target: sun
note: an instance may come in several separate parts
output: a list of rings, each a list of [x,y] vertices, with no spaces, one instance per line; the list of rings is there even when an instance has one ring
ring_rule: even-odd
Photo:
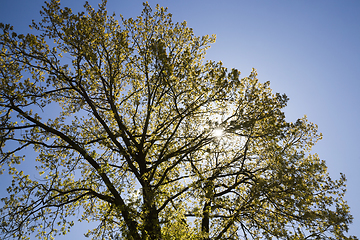
[[[223,130],[218,128],[216,129],[214,129],[213,134],[215,137],[221,137],[223,134]]]

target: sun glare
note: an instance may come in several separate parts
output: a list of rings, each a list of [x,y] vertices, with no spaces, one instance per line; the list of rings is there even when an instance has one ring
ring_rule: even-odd
[[[217,137],[221,137],[223,134],[223,130],[221,129],[215,129],[213,133],[214,136]]]

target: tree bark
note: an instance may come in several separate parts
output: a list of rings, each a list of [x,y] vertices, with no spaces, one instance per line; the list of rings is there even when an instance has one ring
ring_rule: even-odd
[[[143,221],[144,221],[142,232],[143,239],[146,239],[157,240],[161,239],[161,229],[158,216],[158,211],[157,211],[154,199],[154,195],[151,191],[149,187],[147,187],[143,189],[144,202],[143,214],[144,212],[144,217]]]
[[[202,221],[201,228],[203,235],[203,240],[209,240],[209,232],[210,226],[209,228],[210,222],[210,218],[211,204],[210,200],[205,202],[203,210],[203,216]]]

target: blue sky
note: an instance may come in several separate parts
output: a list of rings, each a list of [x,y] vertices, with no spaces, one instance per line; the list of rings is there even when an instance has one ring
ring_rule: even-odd
[[[360,236],[360,230],[355,226],[360,226],[360,208],[358,201],[360,194],[359,182],[360,156],[359,146],[360,126],[359,122],[360,114],[360,1],[334,1],[330,0],[304,1],[256,0],[252,1],[232,0],[215,1],[185,0],[180,1],[170,0],[155,1],[149,0],[150,5],[154,7],[158,3],[172,13],[174,22],[187,21],[189,27],[193,28],[196,35],[217,34],[217,40],[208,52],[207,59],[223,62],[226,67],[239,69],[244,77],[248,75],[253,67],[257,69],[260,82],[270,81],[274,92],[286,93],[290,99],[286,112],[288,121],[293,121],[306,114],[309,120],[319,125],[319,129],[323,134],[323,138],[314,148],[321,158],[326,160],[331,176],[338,179],[340,172],[346,173],[348,190],[346,197],[355,220],[350,229],[351,234]],[[40,0],[0,0],[0,22],[13,24],[17,32],[27,32],[32,19],[40,20],[39,11],[44,2]],[[138,16],[143,8],[141,0],[108,0],[108,9],[109,13],[123,14],[125,18]],[[62,5],[72,8],[76,12],[82,10],[83,1],[76,0],[62,0]],[[72,230],[72,236],[83,239],[81,232],[86,230],[86,224]],[[96,7],[97,1],[91,0],[90,4]]]

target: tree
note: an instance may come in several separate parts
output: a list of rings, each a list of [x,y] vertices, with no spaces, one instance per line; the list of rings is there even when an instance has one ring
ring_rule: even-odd
[[[88,3],[84,5],[86,12],[75,14],[68,8],[60,8],[60,1],[52,0],[42,10],[43,20],[30,26],[40,34],[17,35],[10,25],[2,24],[0,65],[1,71],[0,105],[1,109],[1,164],[13,177],[12,185],[8,187],[9,197],[2,198],[1,219],[2,239],[26,239],[32,231],[41,239],[48,239],[57,234],[65,234],[73,224],[68,218],[81,213],[80,221],[98,221],[100,226],[86,233],[98,239],[358,239],[345,236],[352,219],[348,206],[343,199],[345,188],[345,175],[333,181],[327,173],[326,164],[309,150],[321,136],[316,126],[304,117],[293,123],[286,121],[282,110],[289,100],[286,95],[272,93],[268,83],[259,83],[255,69],[248,77],[240,78],[238,69],[227,70],[220,62],[204,61],[206,50],[215,40],[215,36],[197,37],[184,23],[173,23],[166,9],[157,6],[154,13],[146,2],[143,12],[137,19],[121,19],[120,23],[106,12],[106,0],[95,10]],[[37,152],[36,167],[41,176],[33,178],[17,168],[21,161],[32,161],[21,155],[25,150]]]

